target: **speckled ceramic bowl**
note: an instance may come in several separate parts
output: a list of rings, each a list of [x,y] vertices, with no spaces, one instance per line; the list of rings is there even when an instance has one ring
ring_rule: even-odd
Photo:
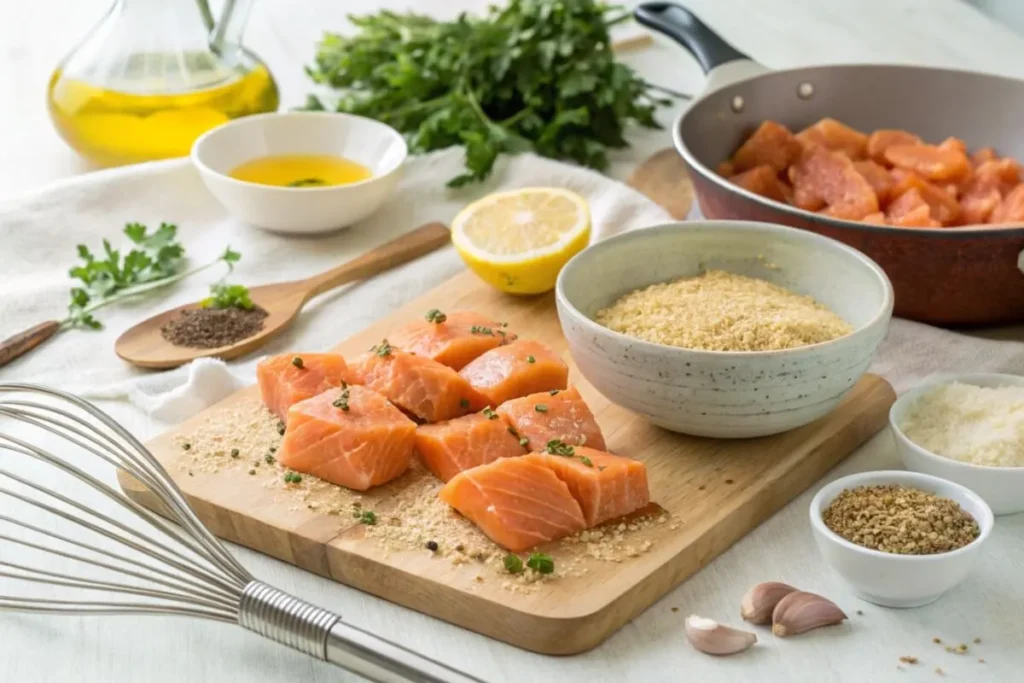
[[[668,224],[622,234],[591,246],[573,258],[560,273],[556,288],[556,300],[562,328],[575,362],[588,381],[613,402],[641,414],[665,429],[695,435],[726,438],[754,437],[782,432],[811,422],[832,410],[865,372],[887,330],[893,307],[893,289],[881,268],[863,254],[836,241],[809,232],[763,223],[728,221],[699,221]],[[631,290],[685,276],[694,276],[707,269],[718,269],[766,280],[793,291],[811,296],[852,324],[854,332],[829,342],[788,350],[764,352],[715,352],[690,350],[644,342],[610,330],[593,321],[596,312]]]

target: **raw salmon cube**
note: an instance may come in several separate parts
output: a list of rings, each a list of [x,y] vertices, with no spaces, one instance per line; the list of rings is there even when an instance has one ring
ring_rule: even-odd
[[[350,368],[352,382],[364,385],[382,394],[398,407],[419,419],[429,423],[445,421],[486,407],[486,400],[477,392],[453,369],[429,358],[393,349],[386,340],[352,361]]]
[[[1024,184],[1018,185],[1003,197],[1002,201],[993,211],[989,218],[988,223],[992,224],[1003,223],[1017,223],[1024,222]]]
[[[836,207],[845,217],[859,218],[879,210],[878,200],[870,184],[855,168],[852,161],[843,154],[816,146],[801,158],[799,162],[789,168],[789,177],[793,184],[795,201],[802,209],[821,202],[816,208],[823,206]]]
[[[462,369],[459,374],[494,407],[508,400],[543,391],[567,389],[568,366],[554,351],[539,342],[531,340],[519,340],[491,350],[483,354]]]
[[[929,182],[914,172],[903,169],[893,169],[891,172],[894,182],[890,197],[900,197],[911,189],[916,190],[920,198],[930,207],[931,217],[935,220],[946,225],[954,223],[959,218],[960,207],[955,195],[943,188]]]
[[[860,219],[860,221],[866,223],[882,225],[886,224],[886,218],[884,212],[877,212],[875,213],[869,214]]]
[[[915,171],[928,179],[938,181],[949,181],[958,179],[968,173],[970,169],[970,162],[962,151],[941,148],[937,146],[919,144],[921,145],[891,145],[885,151],[885,157],[888,162],[895,166]]]
[[[762,165],[770,166],[777,173],[784,170],[801,155],[801,146],[789,129],[778,123],[771,121],[764,121],[750,137],[741,145],[732,158],[732,164],[735,172],[743,172]]]
[[[268,357],[258,363],[256,372],[262,400],[265,406],[280,419],[284,420],[290,407],[296,403],[313,397],[330,388],[340,386],[347,376],[347,366],[343,357],[336,354],[315,354],[293,353]]]
[[[312,475],[338,485],[361,491],[388,482],[405,472],[415,449],[416,425],[378,393],[359,386],[328,389],[315,397],[296,403],[287,413],[287,429],[277,455],[281,464],[296,471]]]
[[[649,505],[650,499],[645,465],[638,461],[583,447],[561,449],[562,455],[547,453],[531,454],[526,458],[542,460],[568,487],[571,494],[580,505],[587,527],[593,527],[609,520],[623,516]]]
[[[549,392],[538,393],[508,401],[500,405],[497,411],[516,431],[519,436],[527,439],[527,447],[531,450],[542,450],[550,441],[557,440],[573,446],[586,446],[601,450],[606,450],[604,438],[590,410],[575,387],[553,394]]]
[[[736,173],[735,168],[731,161],[722,161],[717,167],[716,170],[718,174],[724,177],[730,177]]]
[[[530,455],[512,458],[502,458],[485,465],[466,470],[453,477],[440,492],[440,498],[467,518],[496,543],[513,552],[524,551],[537,545],[576,533],[586,528],[586,522],[579,504],[570,491],[568,485],[540,460]]]
[[[940,227],[940,223],[931,217],[931,208],[916,188],[912,188],[901,195],[888,206],[886,212],[886,217],[891,224],[906,227]]]
[[[1020,165],[1013,159],[1007,157],[983,162],[974,170],[974,177],[978,183],[986,187],[997,187],[1001,193],[1006,194],[1021,182]]]
[[[433,425],[421,425],[416,431],[416,448],[425,465],[439,478],[447,482],[461,471],[489,463],[499,458],[521,456],[527,452],[517,437],[513,436],[507,423],[491,410],[486,413],[476,413]]]
[[[873,189],[880,204],[887,202],[890,196],[890,192],[894,182],[893,178],[887,169],[874,161],[870,160],[854,161],[854,168],[860,173]]]
[[[982,185],[976,185],[969,189],[960,200],[962,212],[961,217],[963,225],[974,225],[986,223],[993,212],[1000,205],[1002,196],[999,190],[993,187],[986,187]]]
[[[795,136],[805,147],[816,144],[831,150],[842,153],[852,160],[859,160],[865,158],[867,149],[868,136],[832,118],[824,118],[801,132]]]
[[[781,183],[774,168],[768,165],[761,165],[731,177],[731,182],[750,191],[777,201],[786,201],[786,196]]]
[[[869,134],[866,150],[869,158],[879,164],[887,164],[884,153],[887,148],[893,145],[913,145],[922,144],[923,140],[917,135],[901,129],[879,129]]]
[[[458,370],[483,353],[508,341],[516,339],[516,335],[507,329],[506,324],[494,321],[490,318],[471,311],[461,311],[443,312],[435,309],[426,313],[423,319],[412,322],[400,328],[389,336],[389,341],[392,346],[407,352],[426,357]]]
[[[970,158],[972,165],[976,167],[987,161],[993,160],[999,158],[993,147],[983,147],[972,153]]]

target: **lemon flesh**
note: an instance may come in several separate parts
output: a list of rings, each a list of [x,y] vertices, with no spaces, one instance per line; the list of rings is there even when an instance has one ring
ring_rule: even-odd
[[[587,246],[591,231],[590,213],[585,199],[577,194],[561,188],[525,188],[489,195],[467,206],[457,215],[452,224],[452,239],[455,247],[467,266],[486,282],[505,292],[515,294],[537,294],[549,291],[554,287],[559,272],[570,258]]]

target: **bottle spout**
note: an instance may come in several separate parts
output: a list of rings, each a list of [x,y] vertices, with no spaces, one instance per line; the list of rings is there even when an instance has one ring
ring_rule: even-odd
[[[233,54],[240,50],[242,45],[242,39],[252,5],[254,0],[225,0],[219,20],[213,25],[210,36],[210,46],[213,51],[223,56]]]

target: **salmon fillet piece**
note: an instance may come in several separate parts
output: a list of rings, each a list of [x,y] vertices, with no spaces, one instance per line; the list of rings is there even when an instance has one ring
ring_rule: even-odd
[[[593,415],[575,387],[553,394],[549,392],[537,393],[507,401],[497,408],[497,413],[507,421],[521,438],[527,438],[527,448],[536,451],[543,450],[550,441],[557,440],[573,446],[585,445],[600,450],[606,450],[605,441]]]
[[[776,172],[770,165],[760,165],[729,178],[731,182],[752,192],[780,202],[786,202],[787,198],[783,183],[779,179]]]
[[[426,313],[423,320],[417,320],[400,328],[388,337],[392,346],[410,353],[429,358],[452,368],[458,370],[485,352],[517,338],[505,325],[490,318],[471,311],[454,311],[446,313],[435,309]]]
[[[548,452],[524,456],[529,459],[539,459],[565,483],[581,508],[587,527],[593,527],[612,519],[626,515],[649,504],[650,498],[645,465],[641,462],[584,447],[569,448],[567,454],[565,449],[560,449],[565,455],[552,454]]]
[[[888,169],[881,165],[871,160],[853,162],[854,169],[865,179],[875,192],[880,205],[886,203],[890,197],[891,190],[895,182]]]
[[[450,480],[440,492],[440,498],[470,520],[497,544],[513,552],[517,552],[585,530],[586,523],[579,504],[570,492],[568,485],[540,460],[532,455],[513,458],[502,458],[485,465],[463,471]]]
[[[1019,184],[1004,196],[1001,203],[995,207],[988,219],[988,223],[992,224],[1003,223],[1019,223],[1024,222],[1024,184]]]
[[[333,387],[339,387],[347,377],[348,368],[343,357],[336,354],[297,354],[293,353],[269,357],[258,363],[256,372],[262,400],[265,406],[281,420],[285,420],[289,408],[296,403],[313,397]]]
[[[387,482],[401,475],[407,468],[415,450],[416,425],[378,393],[361,386],[348,386],[343,389],[334,388],[292,406],[287,415],[287,428],[277,455],[281,464],[296,471],[306,473],[336,484],[362,491]]]
[[[490,406],[497,406],[508,400],[543,391],[567,389],[568,366],[556,353],[542,343],[531,340],[520,340],[493,349],[483,354],[462,369],[459,374],[477,391],[484,396]]]
[[[731,161],[733,170],[737,172],[744,172],[765,164],[772,169],[773,175],[784,170],[800,156],[802,147],[790,130],[783,125],[773,121],[764,121],[736,151]]]
[[[510,430],[506,422],[491,410],[486,413],[476,413],[436,424],[419,426],[416,431],[416,449],[427,468],[440,479],[446,482],[462,471],[489,463],[500,458],[521,456],[527,452]]]
[[[807,210],[816,211],[826,206],[830,209],[830,215],[855,220],[879,211],[878,199],[871,185],[857,170],[850,159],[842,153],[830,151],[824,147],[815,145],[804,154],[800,161],[788,169],[788,175],[794,190],[794,201],[796,205]]]
[[[486,399],[477,392],[453,369],[429,358],[395,349],[386,340],[352,361],[350,367],[351,382],[362,384],[380,393],[397,406],[419,419],[431,423],[449,420],[481,409],[486,406]]]
[[[796,140],[807,150],[817,145],[843,154],[852,160],[864,159],[867,153],[868,135],[850,127],[834,119],[826,117],[795,135]]]
[[[914,171],[933,181],[947,181],[959,179],[971,171],[971,166],[967,156],[958,149],[921,144],[913,145],[900,145],[889,146],[884,153],[885,159],[892,165]]]
[[[888,147],[895,145],[912,145],[923,144],[923,140],[918,136],[903,129],[877,129],[868,136],[866,151],[869,158],[879,164],[886,164],[885,151]]]

